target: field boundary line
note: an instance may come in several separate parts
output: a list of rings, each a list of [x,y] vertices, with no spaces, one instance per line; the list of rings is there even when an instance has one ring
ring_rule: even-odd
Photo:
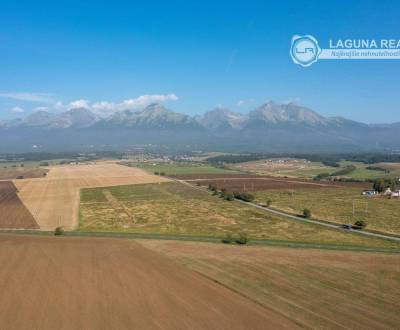
[[[173,241],[200,242],[204,243],[223,244],[221,241],[224,237],[191,236],[187,236],[150,233],[140,233],[104,232],[94,232],[72,231],[65,231],[63,235],[57,237],[61,239],[63,236],[68,237],[106,237],[111,238],[134,239],[168,240]],[[337,245],[320,243],[316,243],[273,240],[260,240],[254,239],[249,241],[248,246],[282,247],[291,248],[327,250],[339,251],[360,252],[385,253],[400,253],[400,249],[367,247],[351,245]],[[0,229],[0,235],[22,235],[45,236],[54,236],[54,231],[31,230],[17,229]]]

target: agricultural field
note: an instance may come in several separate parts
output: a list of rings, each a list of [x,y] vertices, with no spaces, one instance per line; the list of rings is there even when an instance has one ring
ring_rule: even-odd
[[[247,192],[251,192],[269,189],[295,189],[302,188],[306,189],[313,188],[352,187],[356,187],[360,189],[366,189],[371,187],[371,183],[364,183],[360,182],[352,183],[337,182],[331,181],[315,181],[291,178],[287,178],[269,177],[253,175],[230,175],[226,174],[214,175],[203,175],[194,174],[190,175],[176,175],[172,177],[180,180],[184,180],[190,183],[205,186],[212,185],[219,189],[225,189],[228,191]]]
[[[264,203],[268,200],[272,201],[271,207],[291,213],[296,214],[301,214],[304,208],[310,209],[313,217],[342,224],[347,223],[353,223],[360,218],[367,221],[367,229],[379,231],[387,233],[400,235],[400,199],[396,198],[390,199],[383,197],[371,197],[361,196],[361,188],[348,186],[322,189],[316,188],[307,189],[299,187],[292,189],[273,189],[255,192],[257,202]]]
[[[11,180],[15,179],[34,178],[40,178],[46,176],[48,170],[43,168],[37,167],[23,167],[19,166],[17,167],[8,166],[4,167],[0,167],[0,180]]]
[[[2,234],[0,238],[0,281],[3,285],[0,297],[0,323],[2,329],[175,329],[299,329],[298,325],[283,316],[252,301],[159,254],[144,247],[131,240],[121,239],[99,238],[11,236]]]
[[[152,174],[155,172],[161,173],[162,171],[166,175],[189,174],[201,174],[224,173],[236,173],[239,171],[222,168],[215,167],[211,165],[207,164],[195,163],[171,163],[173,164],[165,163],[153,163],[126,163],[126,165],[139,168],[144,170]]]
[[[336,170],[343,168],[347,166],[351,165],[355,166],[355,170],[344,176],[348,177],[361,180],[369,179],[384,178],[391,178],[395,177],[400,176],[400,167],[393,167],[389,170],[383,163],[371,164],[366,164],[359,162],[342,161],[340,164],[341,167]],[[385,171],[373,169],[374,168],[380,168],[384,169],[386,168],[391,172],[386,173]],[[395,163],[388,163],[391,164],[397,164]],[[400,166],[400,164],[397,165]]]
[[[14,180],[14,183],[18,190],[18,195],[30,212],[40,227],[45,230],[52,230],[56,227],[62,226],[66,229],[72,229],[76,228],[78,223],[79,191],[81,187],[97,187],[130,184],[135,184],[168,181],[164,178],[148,174],[142,170],[105,162],[88,165],[68,165],[48,167],[49,171],[46,177],[33,179]]]
[[[0,229],[8,229],[12,228],[19,229],[38,229],[39,227],[35,220],[18,196],[18,191],[14,184],[10,181],[0,181]]]
[[[273,158],[271,159],[266,159],[228,165],[230,168],[261,175],[276,176],[280,177],[284,176],[296,178],[311,178],[322,172],[329,173],[335,168],[323,165],[321,162],[311,162],[304,159],[286,158]]]
[[[296,178],[311,179],[322,173],[331,175],[345,168],[350,165],[354,165],[355,169],[349,173],[342,176],[359,180],[375,179],[383,177],[388,178],[400,177],[400,163],[387,163],[365,164],[360,162],[348,161],[343,161],[339,162],[339,167],[326,166],[320,162],[313,162],[302,159],[279,158],[277,159],[267,159],[228,165],[230,168],[261,175]],[[386,173],[384,169],[388,170]]]
[[[319,329],[398,329],[400,322],[399,309],[400,311],[400,255],[390,254],[316,250],[312,249],[260,247],[249,246],[243,247],[203,243],[151,240],[141,240],[139,244],[165,255],[185,266],[257,302],[269,310],[277,312],[302,328]]]
[[[344,231],[333,230],[310,224],[287,220],[273,216],[261,210],[255,209],[237,202],[226,201],[210,194],[204,190],[195,188],[179,182],[166,182],[168,183],[118,186],[88,189],[81,189],[79,231],[94,232],[157,233],[179,238],[180,235],[186,235],[206,237],[224,237],[227,233],[237,234],[242,232],[247,234],[251,239],[257,239],[325,244],[345,245],[398,248],[400,243],[379,239],[365,237]]]

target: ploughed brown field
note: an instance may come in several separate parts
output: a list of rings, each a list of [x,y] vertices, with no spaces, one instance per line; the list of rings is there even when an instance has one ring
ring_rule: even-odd
[[[1,235],[0,240],[0,281],[1,285],[0,306],[0,329],[7,329],[261,329],[298,329],[298,325],[280,314],[230,290],[175,262],[132,241],[123,239],[15,236]]]
[[[59,226],[65,227],[67,229],[73,229],[77,227],[78,223],[79,192],[82,187],[99,187],[121,185],[151,183],[168,181],[168,179],[158,176],[151,175],[139,169],[106,162],[86,165],[69,165],[48,167],[49,171],[46,177],[30,179],[14,180],[14,183],[19,190],[18,194],[24,204],[28,209],[42,230],[52,230]]]
[[[256,301],[262,305],[279,313],[306,329],[400,329],[400,254],[392,254],[340,251],[333,251],[310,249],[244,246],[236,246],[219,244],[153,240],[141,240],[140,243],[146,247],[162,253],[182,264]]]
[[[0,228],[5,229],[38,229],[39,227],[33,217],[25,206],[21,201],[17,193],[17,189],[14,184],[10,181],[0,181]]]
[[[14,168],[0,168],[0,180],[9,180],[27,178],[40,178],[45,176],[48,171],[48,169],[40,168],[32,168],[16,167]]]
[[[229,191],[244,191],[248,192],[272,189],[287,189],[310,188],[329,188],[336,187],[340,188],[347,187],[357,187],[361,189],[365,189],[370,188],[371,184],[369,183],[353,183],[326,181],[316,181],[286,178],[281,178],[242,174],[206,174],[202,175],[196,174],[185,174],[181,175],[170,176],[180,180],[188,181],[187,182],[204,186],[212,185],[220,189],[224,188]]]

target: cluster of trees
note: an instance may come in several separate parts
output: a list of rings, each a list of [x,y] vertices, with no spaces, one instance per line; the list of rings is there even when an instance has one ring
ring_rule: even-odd
[[[331,174],[330,176],[340,176],[349,174],[355,170],[356,170],[356,166],[352,165],[345,166],[344,168],[337,171]]]
[[[328,166],[339,167],[339,162],[343,160],[349,161],[360,162],[367,164],[371,164],[381,162],[400,162],[400,154],[382,153],[347,153],[339,154],[341,153],[329,154],[315,154],[293,153],[249,153],[251,154],[228,155],[222,155],[209,158],[206,160],[211,163],[238,163],[273,158],[280,158],[284,157],[289,158],[305,159],[310,161],[321,162]]]
[[[331,177],[339,176],[343,176],[349,174],[355,170],[356,170],[356,168],[353,164],[346,166],[343,168],[339,170],[332,173],[320,173],[314,177],[314,180],[318,180],[316,181],[327,179]],[[352,178],[350,181],[354,181]]]
[[[371,170],[377,171],[381,171],[385,173],[390,173],[390,170],[377,166],[367,166],[366,169]]]
[[[219,192],[218,188],[210,184],[209,183],[208,190],[212,191],[213,195],[218,195],[222,198],[229,201],[233,201],[234,199],[238,199],[242,200],[246,202],[251,202],[255,199],[254,195],[248,193],[242,192],[229,192],[224,188],[222,188]]]
[[[395,179],[385,178],[380,178],[373,181],[373,189],[379,192],[383,192],[388,188],[390,188],[392,191],[397,189],[397,183]]]

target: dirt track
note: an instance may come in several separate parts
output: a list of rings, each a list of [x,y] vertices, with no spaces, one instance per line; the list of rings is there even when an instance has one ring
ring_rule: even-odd
[[[0,236],[0,311],[0,329],[183,329],[297,329],[296,324],[277,314],[211,281],[132,241],[119,239],[15,236]]]
[[[98,187],[131,184],[151,183],[158,182],[167,181],[167,179],[161,177],[148,174],[140,169],[132,168],[110,163],[101,163],[92,165],[72,165],[49,167],[49,174],[44,178],[40,178],[20,180],[13,180],[19,191],[19,196],[24,204],[32,214],[41,229],[46,230],[52,230],[58,226],[62,226],[68,229],[76,228],[78,221],[79,193],[79,189],[85,187]]]

